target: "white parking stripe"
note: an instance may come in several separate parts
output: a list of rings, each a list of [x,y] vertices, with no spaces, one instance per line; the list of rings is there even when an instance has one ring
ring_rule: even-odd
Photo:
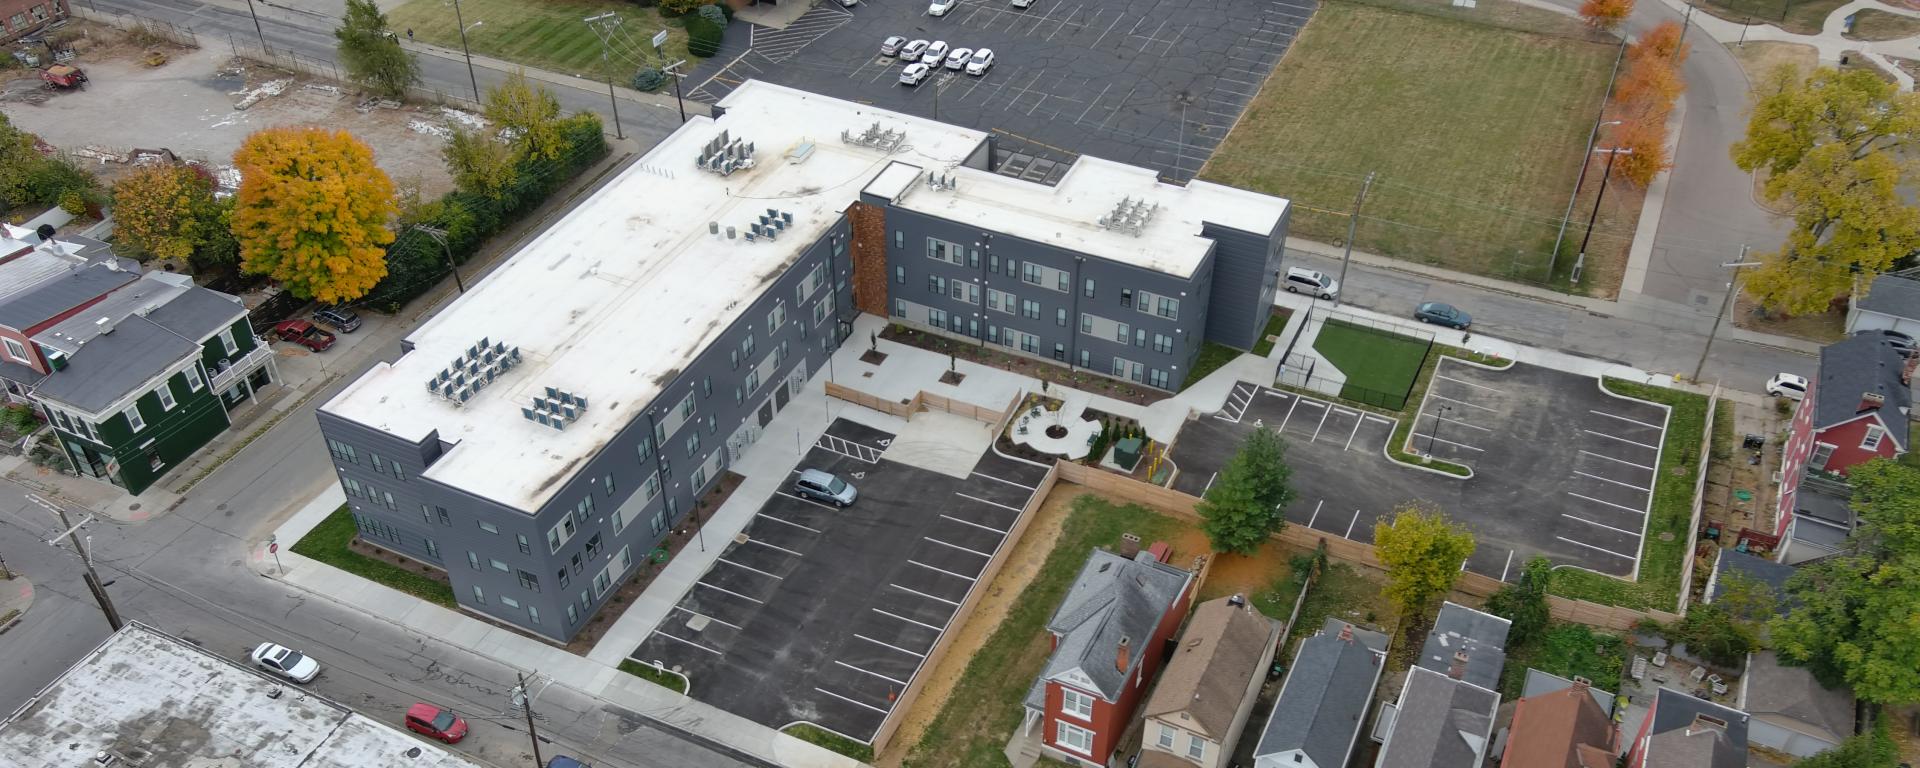
[[[1429,441],[1436,441],[1442,443],[1446,443],[1464,449],[1479,452],[1484,452],[1484,449],[1442,438],[1438,438],[1431,435],[1416,435],[1414,439],[1416,443],[1422,439]]]
[[[1216,471],[1211,474],[1207,483],[1202,492],[1201,496],[1205,496],[1206,492],[1210,490],[1211,486],[1217,478],[1218,472]]]
[[[945,628],[936,626],[885,611],[879,608],[872,608],[871,610],[882,615],[904,622],[925,628],[937,632],[943,632]]]
[[[694,585],[704,587],[756,603],[764,605],[764,601],[759,599],[755,598],[701,581],[695,581]]]
[[[934,600],[958,607],[960,603],[950,600],[915,590],[895,584],[890,583],[889,586],[911,594],[925,598]]]
[[[1360,426],[1364,423],[1364,419],[1356,419],[1348,440],[1342,450],[1351,450],[1351,446],[1356,438]]]
[[[1499,394],[1504,394],[1503,390],[1477,383],[1454,378],[1435,373],[1434,378],[1442,379],[1469,386],[1490,391]]]
[[[736,630],[742,630],[743,627],[717,618],[707,614],[700,613],[676,604],[673,608],[687,613],[707,619],[708,621],[732,628]]]
[[[1309,528],[1313,528],[1313,523],[1317,521],[1317,517],[1324,503],[1324,499],[1318,501],[1307,525]]]
[[[757,512],[756,516],[798,528],[817,534],[823,533],[818,529],[814,528],[780,518],[768,515],[762,512]]]
[[[1286,415],[1283,419],[1279,426],[1274,428],[1276,432],[1283,432],[1286,424],[1290,420],[1291,416],[1303,398],[1298,397],[1294,397],[1289,407]]]
[[[1580,449],[1579,453],[1639,468],[1644,470],[1653,471],[1653,467],[1636,463],[1597,453]]]
[[[1581,430],[1586,433],[1611,439],[1651,450],[1658,451],[1660,447],[1642,443],[1613,435],[1588,429]]]
[[[755,544],[780,551],[798,557],[804,557],[803,553],[768,543],[755,538],[747,538],[747,543]]]
[[[1592,545],[1566,538],[1557,536],[1556,538],[1565,542],[1622,558],[1637,561],[1637,555],[1633,555],[1623,554]]]
[[[1644,516],[1646,514],[1644,510],[1626,506],[1593,498],[1569,491],[1568,495],[1612,507]]]
[[[1373,421],[1385,424],[1391,424],[1392,420],[1382,417],[1369,414],[1365,416],[1365,420]]]
[[[870,710],[881,714],[884,716],[889,714],[888,710],[873,706],[815,686],[814,690],[841,700]]]
[[[1357,522],[1360,510],[1356,509],[1354,512],[1354,516],[1349,525],[1344,537],[1350,539],[1352,538],[1352,532]]]
[[[972,472],[970,476],[974,476],[997,481],[1030,491],[1037,490],[1037,486],[1029,486],[1018,483],[1012,481],[978,472]]]
[[[923,540],[951,548],[959,551],[966,552],[991,559],[991,555],[936,539],[929,537],[923,537]]]
[[[871,638],[861,634],[855,633],[853,637],[864,640],[885,647],[924,659],[925,655],[882,641]]]
[[[1018,513],[1022,511],[1021,509],[1004,504],[980,498],[963,493],[955,492],[955,495],[981,503],[987,504]]]
[[[1439,416],[1437,413],[1427,413],[1422,415],[1424,415],[1442,422],[1478,430],[1489,433],[1493,431],[1489,428],[1476,425],[1466,422]]]
[[[938,516],[946,519],[966,525],[989,531],[998,534],[1005,534],[1006,531],[955,517],[943,513]]]
[[[907,686],[907,683],[894,678],[867,670],[837,660],[833,660],[835,664],[865,674],[903,686]]]
[[[1563,513],[1563,517],[1580,522],[1614,531],[1641,539],[1641,534],[1637,532],[1619,528],[1569,514]]]
[[[1514,554],[1514,550],[1510,549],[1500,578],[1501,582],[1505,582],[1510,569]]]
[[[783,491],[776,491],[776,495],[784,497],[825,509],[837,511],[834,507],[827,505]]]
[[[1640,421],[1622,416],[1597,410],[1589,409],[1591,413],[1612,418],[1650,428],[1657,429],[1665,429],[1660,425],[1658,425]]]
[[[1449,397],[1435,393],[1430,396],[1435,398],[1490,412],[1498,412],[1497,409],[1458,399]]]
[[[1579,475],[1643,492],[1649,492],[1649,488],[1643,487],[1577,470],[1573,473]]]
[[[955,572],[939,568],[909,559],[908,563],[933,571],[943,574],[966,580],[970,582],[976,581],[975,577],[969,576]]]
[[[1313,434],[1310,438],[1310,442],[1316,441],[1318,435],[1324,427],[1325,422],[1332,413],[1332,408],[1323,409],[1323,415],[1319,423],[1317,424]]]
[[[722,563],[756,573],[779,580],[785,580],[782,576],[763,570],[731,561],[724,558],[717,557],[716,561]]]
[[[722,652],[701,644],[675,636],[671,634],[655,630],[654,634],[658,636],[668,638],[710,653],[716,655],[720,655],[725,656]]]

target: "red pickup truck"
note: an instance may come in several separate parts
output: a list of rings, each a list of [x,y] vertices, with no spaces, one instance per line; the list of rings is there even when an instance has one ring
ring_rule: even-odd
[[[292,319],[279,322],[273,326],[274,337],[298,344],[316,352],[323,352],[332,346],[336,339],[334,334],[318,327],[305,320]]]

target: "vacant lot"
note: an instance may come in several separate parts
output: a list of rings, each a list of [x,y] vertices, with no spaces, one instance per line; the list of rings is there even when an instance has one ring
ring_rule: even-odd
[[[1615,56],[1615,47],[1582,40],[1486,26],[1441,17],[1335,2],[1323,6],[1202,174],[1204,178],[1288,197],[1298,204],[1293,233],[1331,242],[1345,239],[1348,211],[1368,171],[1377,173],[1355,241],[1360,249],[1483,274],[1538,280],[1580,166],[1580,157]]]
[[[642,64],[656,64],[649,43],[655,33],[665,28],[670,33],[665,49],[668,61],[687,57],[686,36],[678,21],[663,19],[656,10],[633,3],[598,0],[545,0],[536,4],[512,0],[462,0],[460,18],[471,27],[466,40],[474,53],[590,79],[605,79],[602,40],[582,19],[611,11],[623,19],[610,45],[610,65],[623,85]],[[389,23],[396,32],[411,29],[418,41],[457,50],[461,47],[460,31],[452,6],[444,0],[411,0],[389,11]]]

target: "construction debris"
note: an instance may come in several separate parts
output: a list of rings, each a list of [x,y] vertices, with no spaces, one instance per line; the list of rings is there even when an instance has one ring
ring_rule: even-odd
[[[255,88],[234,93],[242,98],[234,104],[234,110],[245,110],[265,98],[281,94],[292,82],[292,78],[285,78],[266,82]]]
[[[439,137],[443,139],[450,139],[453,131],[445,125],[435,124],[420,119],[409,119],[408,124],[409,129],[415,132]]]
[[[440,111],[450,123],[458,123],[470,129],[484,129],[488,124],[485,118],[466,111],[450,107],[442,106]]]

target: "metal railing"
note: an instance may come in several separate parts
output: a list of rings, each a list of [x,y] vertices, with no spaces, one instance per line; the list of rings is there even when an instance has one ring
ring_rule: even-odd
[[[259,369],[274,353],[266,340],[257,337],[253,340],[256,346],[245,355],[235,361],[226,369],[213,373],[210,377],[210,384],[213,391],[222,392],[231,387],[238,379]]]

